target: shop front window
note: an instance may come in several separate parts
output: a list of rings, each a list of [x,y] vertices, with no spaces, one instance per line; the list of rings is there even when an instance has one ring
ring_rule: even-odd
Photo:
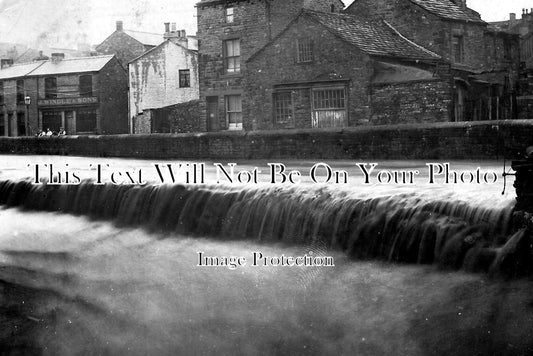
[[[80,133],[95,133],[97,130],[97,114],[95,109],[81,109],[77,111],[76,120],[76,131]]]

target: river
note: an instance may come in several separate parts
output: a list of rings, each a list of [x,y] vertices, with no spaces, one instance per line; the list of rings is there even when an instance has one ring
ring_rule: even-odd
[[[427,162],[380,161],[377,169],[402,172],[419,170],[413,184],[389,182],[387,173],[365,185],[365,172],[355,164],[373,162],[324,161],[334,171],[347,171],[348,182],[324,182],[328,174],[325,164],[317,167],[317,185],[309,173],[316,161],[285,161],[286,172],[301,171],[301,182],[272,184],[268,161],[237,162],[236,170],[251,172],[258,166],[257,183],[229,182],[213,162],[189,162],[44,156],[0,156],[0,200],[4,204],[0,211],[0,326],[0,348],[7,353],[63,355],[80,354],[312,354],[388,355],[467,354],[527,354],[533,352],[532,282],[521,279],[508,281],[478,273],[470,273],[441,263],[448,239],[483,236],[483,241],[495,244],[507,234],[514,195],[511,179],[504,195],[501,177],[494,183],[449,183],[441,174],[430,184]],[[172,164],[205,164],[204,184],[159,184],[161,179],[154,164]],[[449,162],[454,171],[502,172],[501,162]],[[34,185],[36,164],[42,179],[51,165],[71,182],[56,186]],[[313,256],[318,264],[329,257],[335,266],[280,266],[282,257]],[[200,266],[199,252],[206,256],[245,258],[241,266]],[[267,262],[254,264],[254,253],[261,253]],[[99,164],[102,168],[102,186],[95,185]],[[140,177],[147,185],[125,185]],[[73,176],[94,181],[78,183]],[[253,176],[243,172],[241,179]]]

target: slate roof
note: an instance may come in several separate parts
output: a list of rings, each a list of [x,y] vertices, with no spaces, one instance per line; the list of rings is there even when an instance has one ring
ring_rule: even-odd
[[[161,34],[146,32],[130,30],[125,29],[123,32],[143,44],[143,45],[156,46],[164,42],[164,39],[163,34]]]
[[[27,63],[15,64],[11,66],[0,70],[0,80],[17,78],[26,76],[28,74],[43,64],[44,62],[41,61],[37,62],[33,62]]]
[[[53,60],[44,61],[42,65],[37,68],[28,75],[35,76],[73,73],[90,72],[99,72],[115,55],[103,55],[101,56],[83,57],[66,59],[56,62],[51,61]]]
[[[482,23],[486,23],[479,18],[480,17],[475,16],[473,11],[468,10],[464,10],[459,6],[449,0],[409,0],[413,3],[442,18],[459,21],[473,22]]]
[[[315,20],[327,28],[332,32],[347,42],[352,44],[369,55],[419,60],[433,60],[440,59],[440,56],[418,45],[404,37],[390,25],[383,21],[370,21],[355,15],[320,12],[308,10],[304,10],[303,14],[308,16]]]
[[[73,73],[96,72],[100,71],[115,55],[105,55],[103,56],[84,57],[68,59],[64,59],[58,62],[54,62],[51,60],[30,62],[30,63],[16,64],[10,67],[0,70],[0,80],[30,76],[38,76],[55,75]]]

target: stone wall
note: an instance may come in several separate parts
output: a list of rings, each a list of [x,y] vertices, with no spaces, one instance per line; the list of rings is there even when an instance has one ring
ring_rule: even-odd
[[[116,31],[112,34],[96,47],[96,51],[100,54],[115,54],[123,67],[127,68],[129,62],[144,53],[146,49],[144,45],[127,34],[121,31]]]
[[[293,83],[290,88],[285,86],[279,90],[292,91],[294,117],[289,126],[297,128],[311,128],[311,106],[310,91],[314,88],[332,88],[346,89],[348,118],[347,126],[368,123],[370,108],[368,87],[373,71],[370,58],[356,47],[342,40],[327,29],[305,16],[301,16],[280,36],[250,59],[247,64],[246,88],[243,105],[243,116],[249,119],[245,124],[245,129],[257,130],[281,128],[288,124],[279,125],[273,122],[273,97],[275,86],[281,83]],[[312,38],[313,58],[312,62],[296,63],[296,41]]]
[[[345,12],[362,15],[367,18],[384,19],[397,29],[405,37],[453,62],[452,35],[463,36],[463,59],[461,64],[478,67],[492,69],[494,57],[492,55],[490,45],[486,41],[486,24],[473,22],[447,20],[418,6],[407,0],[357,0]]]
[[[437,80],[433,81],[428,81],[399,83],[384,85],[374,85],[372,89],[372,105],[373,109],[372,124],[393,124],[410,123],[433,122],[443,122],[448,121],[451,116],[451,111],[453,99],[449,83],[442,80]]]
[[[169,159],[223,159],[227,160],[246,159],[446,159],[498,159],[518,157],[525,147],[533,144],[533,123],[529,120],[510,121],[443,123],[367,127],[321,130],[287,130],[244,132],[227,132],[184,134],[77,136],[42,138],[19,137],[15,138],[0,138],[0,152],[7,154],[46,154]]]
[[[116,57],[108,62],[104,68],[100,71],[96,77],[97,84],[96,87],[97,93],[100,99],[101,125],[102,134],[111,134],[128,133],[128,79],[127,72],[122,66]]]

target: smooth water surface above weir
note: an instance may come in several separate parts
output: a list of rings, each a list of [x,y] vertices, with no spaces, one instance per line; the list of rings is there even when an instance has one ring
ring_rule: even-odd
[[[255,162],[234,162],[159,162],[138,160],[43,156],[0,156],[0,295],[0,348],[10,353],[49,354],[355,354],[359,355],[496,354],[527,354],[533,351],[532,284],[526,279],[508,281],[488,277],[509,266],[512,248],[525,238],[513,232],[511,217],[515,194],[510,179],[504,196],[501,162],[382,162],[332,161],[317,165],[312,161]]]

